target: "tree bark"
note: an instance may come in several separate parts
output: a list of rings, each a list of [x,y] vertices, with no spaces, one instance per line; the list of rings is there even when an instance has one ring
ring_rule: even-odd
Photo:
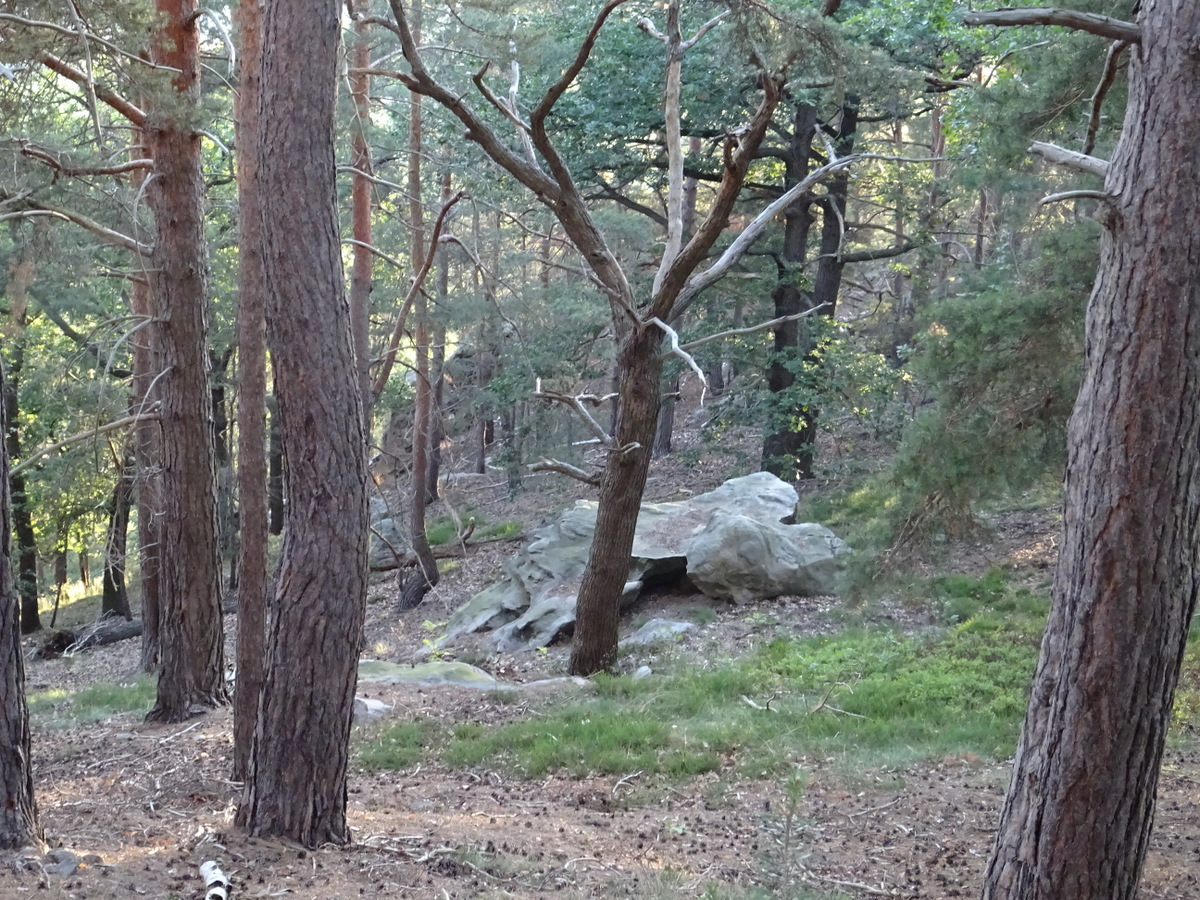
[[[151,283],[156,306],[153,333],[157,360],[163,369],[155,392],[160,401],[162,467],[159,571],[160,575],[159,674],[156,704],[147,717],[148,721],[177,722],[226,701],[220,610],[220,568],[215,493],[212,398],[208,386],[206,270],[200,137],[189,118],[198,112],[199,70],[199,39],[194,0],[157,0],[156,6],[164,21],[153,48],[156,61],[180,70],[174,80],[176,109],[161,111],[146,130],[156,168],[147,189],[148,202],[155,215],[156,237]]]
[[[118,616],[126,620],[132,619],[125,578],[127,551],[127,539],[135,476],[135,464],[131,454],[127,453],[121,460],[121,465],[108,508],[108,523],[105,540],[101,616]]]
[[[1161,0],[1141,4],[1142,44],[1131,50],[1129,101],[1124,127],[1105,186],[1110,195],[1099,273],[1087,316],[1086,375],[1070,425],[1064,532],[1050,615],[1012,778],[984,888],[985,900],[1135,897],[1150,834],[1159,769],[1184,647],[1200,584],[1200,233],[1188,226],[1200,209],[1200,171],[1194,161],[1200,140],[1200,65],[1195,42],[1200,30],[1200,6],[1188,0]]]
[[[161,456],[159,422],[147,419],[136,422],[134,433],[136,466],[137,528],[141,582],[141,611],[143,623],[140,668],[148,673],[157,673],[160,658],[159,627],[161,605],[160,576],[160,518],[161,476],[159,462]],[[131,337],[131,351],[134,374],[132,381],[133,409],[144,409],[152,400],[150,389],[157,372],[156,354],[149,337],[149,329],[143,329]],[[148,282],[138,279],[132,284],[130,293],[131,311],[134,316],[149,318],[151,314],[151,302]]]
[[[25,693],[19,605],[11,570],[8,488],[9,465],[6,448],[0,443],[0,849],[18,849],[40,838],[32,777],[30,732]],[[8,425],[6,409],[0,405],[0,431]],[[0,392],[5,388],[3,367],[0,363]]]
[[[268,514],[266,440],[266,365],[261,196],[258,188],[257,113],[260,85],[261,47],[261,0],[242,0],[238,8],[241,70],[235,109],[238,153],[239,255],[238,359],[238,464],[239,530],[237,580],[239,594],[234,725],[233,779],[246,780],[265,669],[265,634],[267,614],[267,548]]]
[[[347,843],[346,786],[352,706],[365,609],[368,523],[362,401],[343,279],[336,204],[334,125],[338,59],[340,4],[335,0],[267,0],[263,7],[258,151],[268,329],[287,464],[286,528],[280,574],[267,632],[267,668],[239,823],[255,834],[279,836],[310,846]],[[295,211],[304,210],[304,229],[295,228]]]
[[[355,243],[353,247],[349,302],[357,369],[361,378],[367,432],[370,433],[372,397],[369,373],[370,354],[369,333],[370,300],[372,289],[374,255],[368,248],[372,243],[372,162],[368,140],[370,121],[369,95],[370,79],[365,70],[370,67],[370,41],[365,20],[361,16],[355,21],[350,80],[350,91],[354,112],[351,130],[351,166],[353,170],[351,186],[352,230]]]

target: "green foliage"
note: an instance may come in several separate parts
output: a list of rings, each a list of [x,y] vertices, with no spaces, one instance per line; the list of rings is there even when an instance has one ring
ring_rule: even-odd
[[[921,540],[940,530],[955,536],[973,531],[975,504],[1027,488],[1060,469],[1065,453],[1065,426],[1081,379],[1083,315],[1095,269],[1097,233],[1091,222],[1049,236],[1039,259],[1011,285],[992,284],[931,306],[912,353],[914,375],[934,399],[908,430],[894,464],[893,474],[900,496],[893,532],[901,542]]]

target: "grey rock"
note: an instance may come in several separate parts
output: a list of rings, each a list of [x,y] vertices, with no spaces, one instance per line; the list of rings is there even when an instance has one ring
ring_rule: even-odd
[[[370,541],[369,564],[372,569],[385,568],[395,564],[395,556],[404,554],[408,549],[407,536],[401,532],[399,524],[392,517],[386,517],[372,523]]]
[[[595,530],[597,503],[580,500],[553,521],[535,531],[527,545],[505,563],[503,578],[471,599],[450,618],[445,632],[432,646],[443,647],[460,635],[485,629],[493,631],[485,645],[495,652],[516,652],[545,646],[574,621],[576,599]],[[792,487],[769,473],[762,472],[731,480],[710,492],[680,501],[643,504],[638,519],[626,588],[621,599],[623,609],[635,601],[647,580],[681,574],[697,566],[707,572],[706,563],[696,562],[697,543],[715,523],[732,514],[780,527],[793,516],[798,497]],[[760,591],[759,582],[751,580],[750,595]],[[714,596],[733,596],[728,590]]]
[[[675,639],[697,627],[694,623],[655,618],[644,624],[631,635],[620,642],[623,647],[637,646],[643,646]]]
[[[60,848],[49,851],[46,855],[44,869],[46,873],[65,878],[74,874],[81,864],[81,860],[79,856],[70,850]]]
[[[771,598],[783,595],[817,596],[838,593],[844,557],[848,552],[846,544],[824,526],[810,523],[793,525],[764,521],[738,514],[720,514],[714,516],[707,531],[696,539],[689,552],[688,575],[695,586],[709,596],[743,602],[755,598]]]
[[[417,686],[438,686],[443,685],[493,691],[504,684],[482,669],[464,663],[449,661],[432,661],[416,665],[401,665],[375,660],[363,660],[359,665],[359,681],[389,684],[409,684]]]
[[[381,700],[356,696],[354,699],[353,716],[354,721],[359,724],[383,718],[391,709]]]
[[[648,665],[641,665],[634,673],[632,677],[634,681],[639,681],[649,677],[653,674],[651,667]]]

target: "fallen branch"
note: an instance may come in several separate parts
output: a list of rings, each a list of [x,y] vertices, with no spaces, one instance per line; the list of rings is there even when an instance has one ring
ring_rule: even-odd
[[[534,472],[555,472],[572,478],[595,487],[599,487],[600,479],[598,474],[594,474],[562,461],[543,457],[539,462],[529,464],[529,469]]]

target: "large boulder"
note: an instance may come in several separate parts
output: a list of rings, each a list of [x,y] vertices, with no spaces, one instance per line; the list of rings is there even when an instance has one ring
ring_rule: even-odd
[[[718,513],[714,516],[705,532],[698,536],[689,549],[687,573],[693,584],[706,595],[738,602],[787,595],[816,596],[838,593],[842,573],[842,558],[848,551],[846,544],[828,529],[818,524],[785,524],[760,520],[739,514]]]
[[[505,563],[503,579],[479,593],[453,615],[436,646],[443,646],[461,634],[487,629],[492,631],[487,643],[492,651],[513,652],[545,646],[574,621],[576,599],[595,529],[597,503],[578,501],[575,506],[534,532],[530,543]],[[767,472],[732,479],[710,492],[679,501],[643,504],[638,518],[627,583],[621,599],[623,608],[636,600],[646,582],[683,575],[695,566],[707,574],[711,566],[696,555],[700,540],[717,524],[733,516],[782,528],[801,529],[761,543],[782,552],[785,562],[773,567],[780,570],[806,554],[782,550],[787,534],[802,542],[810,541],[809,526],[783,526],[793,517],[797,498],[794,488]],[[829,593],[837,559],[820,562],[831,571],[804,579],[746,572],[746,589],[735,596],[777,596],[783,593]],[[715,573],[701,576],[703,584],[709,584],[714,596],[734,597],[725,577]],[[799,583],[812,586],[814,590],[792,590]]]

